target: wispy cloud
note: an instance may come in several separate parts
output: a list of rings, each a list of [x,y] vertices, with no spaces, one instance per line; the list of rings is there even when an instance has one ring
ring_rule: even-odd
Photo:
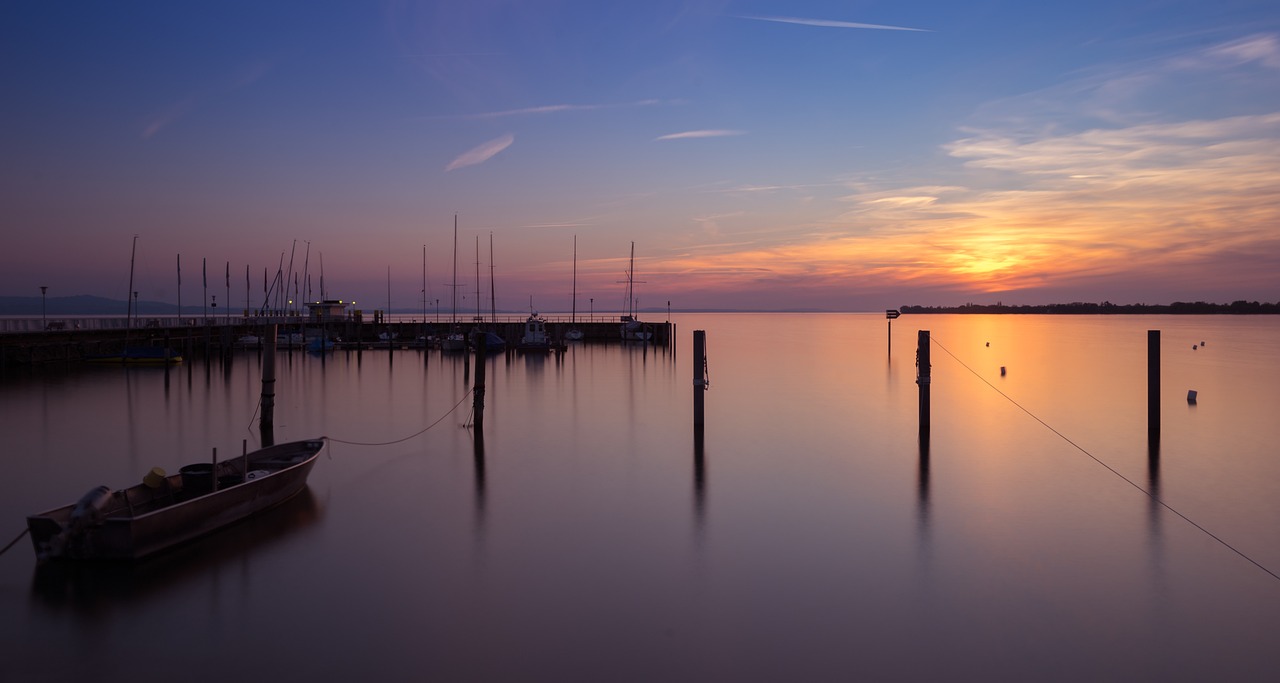
[[[467,114],[434,116],[424,117],[428,120],[487,120],[508,117],[540,115],[567,112],[653,106],[663,104],[663,100],[651,99],[646,99],[627,103],[583,104],[556,104]]]
[[[514,135],[509,133],[477,146],[458,156],[446,166],[445,170],[450,171],[483,163],[509,147],[514,141]]]
[[[709,130],[695,130],[663,135],[655,138],[655,141],[683,139],[693,139],[719,137],[737,136],[744,135],[745,131],[714,129]]]
[[[256,63],[240,70],[224,81],[204,88],[167,107],[161,112],[152,117],[139,136],[144,140],[150,138],[166,127],[183,118],[198,107],[204,101],[239,90],[256,82],[266,75],[271,67],[269,63]]]
[[[759,21],[821,27],[872,30],[883,30],[917,32],[932,32],[930,29],[926,29],[832,20],[787,17],[738,15],[734,18]]]

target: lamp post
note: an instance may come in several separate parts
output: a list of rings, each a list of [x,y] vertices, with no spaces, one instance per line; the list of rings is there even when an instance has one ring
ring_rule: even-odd
[[[593,311],[594,307],[594,299],[593,297],[589,299],[590,303],[589,316],[590,321],[593,322],[594,315]]]
[[[40,286],[42,297],[42,328],[47,330],[46,309],[46,296],[47,286]]]

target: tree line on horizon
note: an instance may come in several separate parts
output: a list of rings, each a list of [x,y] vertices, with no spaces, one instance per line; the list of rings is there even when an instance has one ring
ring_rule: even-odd
[[[1280,302],[1272,303],[1238,300],[1228,304],[1209,303],[1204,301],[1190,302],[1174,302],[1170,304],[1114,304],[1108,301],[1100,303],[1082,302],[1036,305],[977,304],[969,303],[958,306],[922,306],[914,305],[902,306],[899,310],[903,313],[922,314],[937,313],[1054,314],[1280,314]]]

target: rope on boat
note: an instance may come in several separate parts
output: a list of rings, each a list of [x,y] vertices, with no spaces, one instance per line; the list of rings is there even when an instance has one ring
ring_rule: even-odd
[[[1275,579],[1280,580],[1280,575],[1273,571],[1161,500],[1158,496],[1124,475],[1063,434],[998,388],[962,361],[953,353],[930,335],[931,341],[963,367],[1001,396],[1079,451],[1148,497],[1160,506],[1179,517],[1212,539],[1254,565]]]
[[[24,529],[20,534],[9,543],[2,549],[0,549],[0,555],[2,555],[6,552],[11,548],[29,532],[29,529]]]
[[[366,446],[385,446],[400,443],[417,437],[434,427],[455,411],[466,399],[473,391],[469,389],[457,403],[448,411],[434,422],[418,432],[402,438],[390,441],[376,443],[348,441],[328,436],[321,437],[330,441],[349,445]]]

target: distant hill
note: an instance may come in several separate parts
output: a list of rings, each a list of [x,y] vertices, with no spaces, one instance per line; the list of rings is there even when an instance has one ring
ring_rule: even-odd
[[[126,301],[86,295],[63,297],[48,297],[44,302],[44,314],[50,317],[59,316],[90,315],[127,315],[129,307]],[[0,315],[11,316],[40,316],[42,312],[42,297],[24,297],[0,296]],[[136,315],[155,315],[176,314],[178,309],[176,305],[161,302],[147,301],[138,301]],[[190,307],[183,307],[186,312],[195,311]]]

